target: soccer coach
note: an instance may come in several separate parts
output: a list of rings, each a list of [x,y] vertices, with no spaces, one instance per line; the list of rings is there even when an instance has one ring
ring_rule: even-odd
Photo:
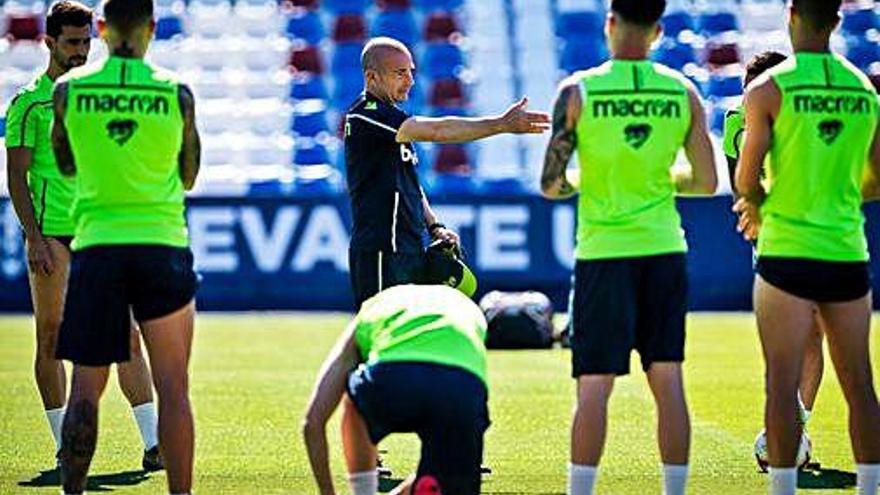
[[[396,105],[406,100],[413,85],[415,68],[411,54],[404,44],[391,38],[372,38],[365,46],[361,58],[366,89],[346,114],[344,133],[346,166],[353,217],[353,226],[349,254],[350,270],[356,308],[373,295],[390,286],[422,282],[426,260],[422,239],[426,230],[433,240],[441,239],[458,244],[458,235],[441,224],[430,206],[418,179],[416,168],[419,161],[412,142],[458,143],[476,140],[503,133],[538,134],[549,129],[549,115],[525,110],[528,100],[524,98],[512,106],[502,116],[481,118],[445,117],[441,118],[411,117]]]

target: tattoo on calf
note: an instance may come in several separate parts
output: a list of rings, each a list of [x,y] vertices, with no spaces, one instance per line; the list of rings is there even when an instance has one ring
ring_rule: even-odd
[[[569,102],[579,89],[575,86],[568,86],[561,91],[554,107],[553,118],[552,135],[548,145],[541,179],[542,189],[548,189],[558,184],[560,195],[569,195],[574,192],[574,188],[565,178],[566,167],[576,147],[576,135],[574,126],[570,125],[568,115]]]
[[[59,457],[61,462],[61,475],[64,488],[66,492],[75,492],[82,491],[85,487],[88,469],[96,447],[98,414],[96,405],[86,400],[81,400],[68,407],[63,426],[62,437],[62,446]]]

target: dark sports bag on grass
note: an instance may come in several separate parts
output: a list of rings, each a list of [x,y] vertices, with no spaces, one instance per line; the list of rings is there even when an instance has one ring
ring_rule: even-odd
[[[552,347],[554,330],[552,322],[553,312],[552,304],[545,294],[533,291],[509,293],[494,291],[487,294],[481,299],[480,304],[488,323],[486,346],[490,349],[536,349]]]

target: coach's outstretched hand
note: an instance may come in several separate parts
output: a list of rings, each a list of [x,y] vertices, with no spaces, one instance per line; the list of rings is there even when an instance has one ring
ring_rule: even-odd
[[[518,134],[539,134],[550,130],[550,115],[543,112],[535,112],[526,110],[528,103],[528,97],[523,97],[520,101],[513,105],[502,115],[501,119],[506,132]]]

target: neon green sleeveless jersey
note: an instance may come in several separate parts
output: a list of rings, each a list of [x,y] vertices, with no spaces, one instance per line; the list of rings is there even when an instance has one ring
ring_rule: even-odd
[[[761,210],[763,224],[758,243],[758,256],[805,258],[830,261],[864,261],[868,259],[867,244],[863,228],[861,185],[878,120],[878,104],[877,95],[867,77],[842,57],[830,53],[822,54],[801,52],[768,72],[782,93],[781,109],[774,125],[769,165],[774,180]]]
[[[29,85],[21,89],[8,108],[6,119],[6,148],[24,147],[32,150],[32,161],[27,178],[38,226],[42,234],[49,236],[72,236],[74,232],[74,225],[69,213],[74,199],[74,180],[63,176],[57,167],[51,142],[51,131],[54,114],[52,101],[53,81],[44,73]]]
[[[65,122],[76,166],[76,197],[73,210],[76,230],[73,246],[75,250],[97,245],[147,244],[183,247],[188,246],[188,236],[184,217],[184,193],[178,162],[183,133],[183,120],[178,98],[178,83],[173,75],[137,59],[111,57],[97,65],[76,70],[64,79],[69,84]]]
[[[576,258],[585,260],[645,256],[683,252],[687,250],[675,202],[675,188],[670,170],[690,130],[691,116],[688,92],[682,75],[666,67],[647,61],[614,60],[579,74],[584,105],[577,127],[577,149],[580,166],[580,196],[579,201]]]
[[[745,133],[744,114],[742,106],[729,110],[725,115],[723,135],[723,151],[726,156],[737,161],[741,151],[742,139]]]
[[[390,362],[421,362],[439,364],[461,368],[474,374],[486,384],[486,349],[484,344],[487,324],[482,312],[470,299],[455,289],[446,286],[424,285],[402,285],[387,289],[365,302],[354,321],[357,346],[367,364]]]

